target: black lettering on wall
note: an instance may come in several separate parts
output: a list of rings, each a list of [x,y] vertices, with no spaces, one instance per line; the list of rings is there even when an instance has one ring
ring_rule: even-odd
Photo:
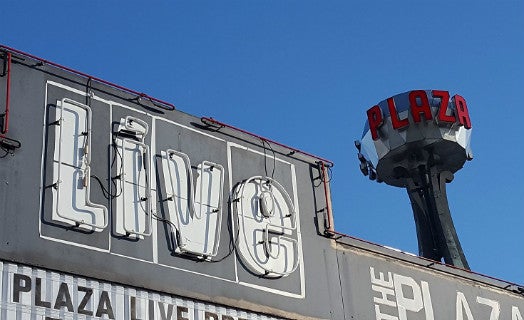
[[[68,312],[74,312],[73,304],[72,302],[67,283],[62,282],[59,287],[59,290],[55,301],[54,308],[59,310],[63,307],[67,307]]]
[[[155,313],[154,315],[155,307],[154,302],[153,300],[149,300],[149,306],[148,304],[149,308],[149,319],[155,319]]]
[[[187,313],[188,313],[188,309],[187,307],[177,306],[177,316],[176,320],[189,320]]]
[[[139,318],[137,318],[136,311],[137,313],[136,301],[136,297],[132,296],[130,298],[130,306],[131,320],[143,320]]]
[[[25,275],[14,273],[13,276],[13,302],[20,302],[20,293],[23,292],[30,292],[31,290],[31,278]]]
[[[96,317],[100,317],[105,314],[106,315],[111,319],[115,319],[114,314],[109,296],[107,291],[102,291],[96,312]]]
[[[35,305],[38,306],[49,308],[51,308],[51,302],[49,302],[42,300],[42,290],[41,281],[42,279],[37,277],[35,280]]]
[[[163,303],[159,301],[158,303],[160,314],[162,320],[170,320],[172,316],[173,312],[173,306],[172,304],[168,304],[167,312],[166,312],[164,303]]]
[[[89,302],[93,292],[93,290],[94,289],[81,286],[78,286],[78,290],[79,292],[83,292],[85,293],[78,307],[78,313],[81,314],[93,316],[93,311],[89,310],[86,309],[86,307]]]
[[[205,312],[204,315],[205,320],[219,320],[219,316],[217,314],[209,312]]]

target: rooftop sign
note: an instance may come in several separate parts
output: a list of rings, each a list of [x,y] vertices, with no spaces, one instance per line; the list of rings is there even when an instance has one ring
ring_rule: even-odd
[[[445,262],[461,268],[469,269],[452,221],[446,195],[446,183],[453,181],[453,174],[462,167],[465,161],[472,159],[470,145],[471,122],[466,102],[462,96],[456,95],[450,100],[450,92],[439,90],[414,90],[391,97],[368,109],[367,120],[361,142],[356,142],[361,171],[372,179],[394,186],[406,188],[411,202],[415,220],[419,247],[419,255],[432,260]]]
[[[449,170],[453,173],[462,167],[465,161],[471,159],[470,139],[472,125],[466,101],[462,96],[458,95],[451,97],[448,91],[438,90],[415,90],[396,95],[380,102],[367,110],[367,119],[361,139],[361,149],[362,155],[369,163],[373,172],[377,174],[378,179],[395,186],[406,186],[404,169],[418,166],[421,162],[425,162],[427,155],[422,155],[424,149],[433,155],[433,159],[440,168]]]

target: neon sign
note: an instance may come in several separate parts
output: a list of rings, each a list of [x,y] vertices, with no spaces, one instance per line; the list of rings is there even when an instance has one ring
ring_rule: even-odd
[[[153,219],[164,222],[170,236],[169,248],[176,254],[209,261],[218,255],[224,210],[229,208],[236,218],[229,222],[237,231],[232,235],[238,255],[249,272],[266,277],[286,277],[298,268],[301,258],[301,242],[298,224],[298,205],[294,165],[274,157],[273,161],[283,163],[290,170],[285,175],[293,180],[285,187],[272,176],[261,175],[230,182],[231,192],[225,190],[225,176],[236,168],[229,163],[225,165],[205,159],[194,166],[188,154],[172,147],[158,148],[151,142],[156,134],[155,129],[160,121],[171,133],[173,124],[162,119],[143,119],[123,113],[111,120],[111,151],[108,159],[110,166],[109,206],[90,202],[90,169],[92,165],[102,166],[102,163],[91,163],[92,139],[91,110],[89,106],[69,99],[57,100],[54,122],[45,127],[54,134],[54,155],[51,222],[57,226],[101,234],[110,225],[112,229],[111,236],[133,241],[139,241],[153,236],[156,231]],[[247,149],[233,143],[225,143],[226,148]],[[229,201],[223,199],[225,194],[231,194]],[[269,157],[260,153],[255,156]]]
[[[411,125],[432,120],[441,125],[448,125],[456,123],[463,126],[467,129],[471,129],[471,122],[465,99],[459,95],[453,96],[451,106],[449,102],[449,92],[438,90],[432,90],[429,96],[425,90],[414,90],[409,93],[409,106],[397,106],[394,96],[387,99],[387,109],[380,106],[376,105],[367,110],[367,115],[369,126],[373,140],[378,140],[380,137],[379,130],[384,124],[385,117],[384,112],[387,112],[391,118],[392,127],[396,130],[401,130],[406,128]],[[432,112],[432,107],[429,99],[437,101],[438,112],[434,116]],[[400,117],[400,111],[409,110],[409,116]]]

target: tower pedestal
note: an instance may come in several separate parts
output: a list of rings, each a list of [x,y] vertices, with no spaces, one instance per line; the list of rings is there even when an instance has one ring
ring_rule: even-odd
[[[446,184],[453,180],[453,173],[448,171],[438,172],[435,167],[421,166],[416,169],[417,174],[407,179],[408,184],[406,189],[410,199],[415,219],[419,251],[420,256],[437,261],[444,259],[445,263],[469,270],[469,266],[463,251],[455,229],[449,208],[446,191]]]
[[[446,263],[461,268],[470,269],[458,238],[450,213],[446,191],[446,183],[451,182],[455,172],[461,169],[466,161],[472,160],[473,156],[470,146],[471,128],[471,121],[465,99],[459,95],[450,96],[449,92],[440,90],[414,90],[391,97],[376,104],[367,111],[367,119],[361,141],[356,141],[361,172],[372,180],[385,183],[392,186],[406,188],[410,199],[415,219],[420,256],[437,261]]]

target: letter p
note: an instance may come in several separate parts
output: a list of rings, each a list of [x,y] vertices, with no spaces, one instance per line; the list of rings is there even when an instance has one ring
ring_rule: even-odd
[[[383,123],[383,116],[381,108],[377,105],[375,105],[367,111],[368,121],[373,141],[374,140],[378,140],[379,138],[378,134],[378,130]]]
[[[31,278],[28,276],[16,273],[13,276],[13,302],[20,302],[20,293],[23,292],[30,292],[31,290]]]
[[[398,310],[399,314],[399,320],[407,320],[407,311],[419,312],[423,307],[423,299],[421,290],[419,285],[410,277],[394,274],[394,281],[395,293],[397,301]],[[407,289],[405,293],[403,290]]]

